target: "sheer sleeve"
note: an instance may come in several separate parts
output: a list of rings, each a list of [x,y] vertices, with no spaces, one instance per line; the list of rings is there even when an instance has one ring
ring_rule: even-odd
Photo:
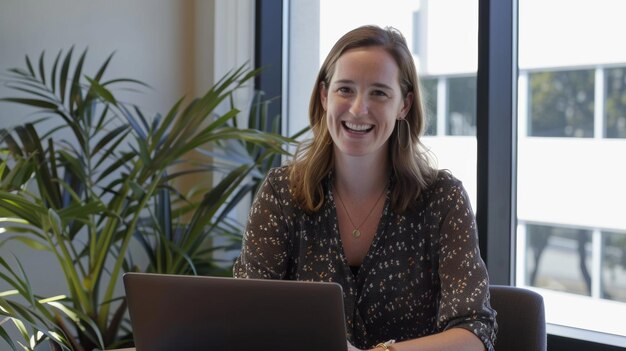
[[[480,256],[475,218],[466,191],[458,180],[444,196],[443,201],[450,205],[447,213],[444,217],[440,233],[439,275],[441,284],[441,297],[437,322],[440,330],[458,327],[469,330],[479,337],[489,351],[494,350],[494,346],[496,331],[495,311],[491,308],[489,301],[489,280],[485,265]]]
[[[276,188],[275,180],[277,176],[275,170],[271,170],[257,193],[250,210],[245,231],[243,237],[241,255],[236,259],[233,270],[234,276],[240,278],[283,279],[287,273],[288,261],[288,244],[289,232],[281,201],[281,195],[288,191],[287,187]],[[283,184],[286,182],[277,182]]]

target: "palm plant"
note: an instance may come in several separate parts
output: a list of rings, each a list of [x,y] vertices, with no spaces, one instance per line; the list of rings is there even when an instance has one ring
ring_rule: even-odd
[[[0,294],[0,335],[12,350],[34,350],[48,340],[56,350],[87,350],[126,346],[132,341],[131,331],[124,316],[126,309],[124,298],[115,292],[124,271],[135,270],[182,274],[224,274],[210,254],[215,250],[235,247],[240,228],[228,219],[228,212],[255,188],[267,167],[277,156],[285,154],[284,146],[294,140],[275,133],[237,127],[236,118],[240,111],[233,107],[232,94],[258,73],[242,67],[231,71],[202,96],[187,103],[182,98],[165,115],[147,119],[138,107],[119,102],[111,89],[122,84],[144,84],[132,79],[103,80],[112,55],[108,57],[92,77],[83,73],[86,51],[72,64],[73,48],[64,55],[60,51],[48,71],[43,52],[36,67],[26,56],[26,69],[10,69],[7,85],[22,95],[0,100],[37,108],[43,118],[8,129],[0,129],[0,236],[0,246],[9,241],[19,241],[35,249],[52,253],[62,270],[67,290],[56,296],[40,296],[35,292],[17,257],[12,263],[0,257],[0,278],[13,289]],[[184,175],[198,172],[223,175],[215,186],[202,190],[204,195],[200,200],[176,190],[173,182]],[[231,150],[234,145],[245,153],[206,165],[185,156],[195,150]],[[129,247],[136,240],[149,257],[147,266],[141,267],[130,254]],[[211,241],[222,234],[234,239],[235,246],[211,246]],[[16,328],[21,339],[13,341],[8,332],[9,324]],[[224,114],[216,114],[216,109],[224,104],[231,107]],[[43,132],[43,120],[54,125]]]

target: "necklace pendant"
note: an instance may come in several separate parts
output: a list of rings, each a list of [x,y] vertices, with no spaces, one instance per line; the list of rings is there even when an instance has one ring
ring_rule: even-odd
[[[352,232],[352,236],[355,238],[359,238],[361,235],[361,233],[359,229],[354,229]]]

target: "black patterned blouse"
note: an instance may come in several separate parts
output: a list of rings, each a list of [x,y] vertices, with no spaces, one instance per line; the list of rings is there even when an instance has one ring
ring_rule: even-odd
[[[400,215],[391,210],[388,190],[383,214],[371,246],[356,276],[348,265],[341,243],[335,205],[328,178],[325,183],[326,200],[323,207],[314,214],[306,214],[295,201],[289,190],[287,165],[270,171],[252,206],[244,236],[241,255],[235,262],[234,277],[337,282],[343,287],[347,337],[358,348],[369,348],[380,342],[392,339],[399,341],[433,334],[455,327],[465,328],[478,336],[489,351],[493,350],[496,329],[495,312],[489,305],[488,277],[484,263],[479,254],[475,221],[468,197],[460,181],[446,172],[439,172],[438,178],[421,196],[415,209]]]

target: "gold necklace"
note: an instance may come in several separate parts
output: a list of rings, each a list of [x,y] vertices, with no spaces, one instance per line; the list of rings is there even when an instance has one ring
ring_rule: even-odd
[[[335,187],[335,192],[350,222],[354,229],[352,231],[352,235],[354,238],[358,238],[362,235],[359,229],[365,223],[370,216],[380,200],[386,191],[386,187],[384,187],[383,190],[370,210],[368,214],[362,222],[357,226],[354,223],[337,189]]]

